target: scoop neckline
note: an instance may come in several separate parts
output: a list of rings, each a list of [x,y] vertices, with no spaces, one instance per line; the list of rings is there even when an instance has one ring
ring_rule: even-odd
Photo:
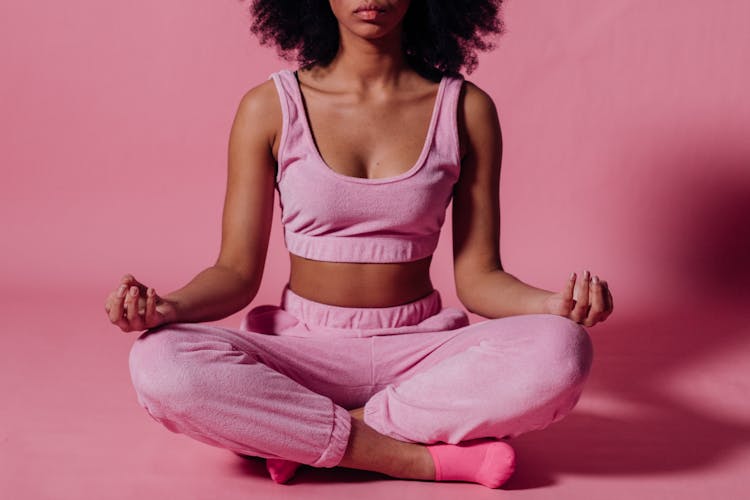
[[[433,106],[426,137],[419,156],[414,165],[404,172],[395,176],[380,178],[363,178],[342,174],[332,169],[323,158],[315,143],[303,98],[296,70],[287,69],[294,83],[294,87],[301,110],[300,114],[304,131],[304,135],[309,147],[313,152],[315,159],[313,163],[317,165],[330,176],[350,182],[369,184],[382,184],[396,181],[410,177],[420,170],[426,160],[433,141],[437,119],[447,79],[446,74],[441,77]]]

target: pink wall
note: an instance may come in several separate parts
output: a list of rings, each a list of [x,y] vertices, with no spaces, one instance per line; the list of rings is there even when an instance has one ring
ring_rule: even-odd
[[[505,144],[501,191],[501,253],[506,269],[527,282],[550,289],[562,288],[570,271],[589,268],[610,282],[617,306],[612,322],[635,316],[647,308],[700,303],[708,299],[747,300],[750,280],[748,217],[750,213],[750,126],[749,4],[738,0],[711,3],[683,1],[559,1],[510,1],[506,9],[507,32],[494,52],[481,54],[478,71],[466,76],[493,96],[500,112]],[[244,91],[266,79],[270,72],[294,65],[278,59],[272,49],[259,47],[247,28],[246,2],[99,2],[76,0],[62,3],[4,2],[0,8],[2,130],[3,178],[0,184],[0,224],[4,230],[0,290],[20,294],[95,291],[103,299],[125,271],[165,293],[183,284],[217,257],[226,168],[226,143],[236,105]],[[275,302],[288,272],[277,208],[264,284],[254,303]],[[433,280],[449,303],[456,303],[450,272],[450,212],[433,267]]]

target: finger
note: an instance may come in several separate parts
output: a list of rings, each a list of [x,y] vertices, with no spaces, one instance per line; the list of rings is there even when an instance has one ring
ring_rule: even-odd
[[[137,286],[131,286],[129,292],[127,300],[127,319],[133,329],[142,329],[143,320],[138,313],[138,300],[140,292]]]
[[[133,330],[131,327],[129,322],[126,317],[121,317],[120,319],[115,322],[114,323],[124,332],[129,332]]]
[[[583,274],[583,278],[577,285],[574,294],[576,305],[571,313],[571,318],[581,324],[588,314],[589,302],[589,286],[590,274],[588,270],[584,270]]]
[[[600,280],[601,285],[602,289],[602,297],[604,304],[604,309],[601,313],[599,317],[599,321],[604,321],[610,315],[611,311],[610,297],[609,292],[606,285],[606,281]]]
[[[606,315],[608,316],[612,313],[613,309],[613,298],[607,282],[608,281],[603,281],[603,285],[606,293],[607,302]]]
[[[146,325],[157,325],[158,319],[156,312],[156,294],[153,288],[149,287],[147,291],[146,307],[145,316],[145,321]]]
[[[131,274],[127,273],[122,278],[121,283],[126,285],[127,287],[134,286],[138,287],[140,293],[145,294],[148,287],[140,282]]]
[[[115,297],[113,299],[109,313],[109,317],[112,323],[118,324],[119,327],[118,321],[123,317],[123,302],[125,298],[125,294],[127,287],[124,285],[120,285],[120,286],[115,293]]]
[[[574,271],[570,277],[566,286],[563,292],[563,298],[568,301],[572,303],[574,295],[574,289],[576,282],[577,275]]]
[[[116,297],[116,291],[112,292],[110,292],[105,301],[105,305],[104,306],[105,312],[109,315],[110,310],[115,297]]]
[[[586,326],[592,326],[602,319],[602,316],[606,308],[606,301],[604,296],[606,293],[598,276],[595,275],[591,281],[590,292],[590,299],[591,307],[587,316],[583,323]]]
[[[116,294],[122,294],[117,299],[116,305],[110,313],[111,318],[117,314],[116,318],[112,319],[112,322],[120,328],[124,332],[130,332],[132,329],[127,318],[127,309],[126,309],[128,294],[127,286],[122,285],[117,291]]]
[[[108,318],[112,319],[111,316],[111,312],[117,301],[121,300],[117,295],[117,290],[113,290],[108,296],[106,300],[104,308]]]
[[[146,308],[146,297],[139,293],[135,300],[136,310],[140,318],[143,319],[145,318]]]

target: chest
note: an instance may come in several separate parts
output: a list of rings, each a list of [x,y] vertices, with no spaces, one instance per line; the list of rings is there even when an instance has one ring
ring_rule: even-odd
[[[344,236],[371,234],[375,231],[393,234],[431,234],[439,231],[456,177],[456,170],[448,163],[431,165],[429,170],[423,169],[402,182],[364,183],[350,182],[333,177],[302,162],[290,167],[279,186],[279,190],[283,224],[296,231],[312,235],[334,234]]]
[[[405,96],[403,101],[390,99],[383,101],[358,99],[350,92],[346,95],[321,95],[314,89],[301,93],[291,72],[283,72],[276,80],[284,114],[281,145],[278,162],[277,185],[285,233],[292,245],[305,255],[328,256],[317,252],[319,248],[330,245],[333,252],[338,243],[366,253],[371,250],[367,237],[375,237],[387,252],[371,258],[403,258],[425,255],[432,250],[444,218],[454,185],[460,174],[456,128],[456,100],[462,80],[443,77],[438,85],[417,96]]]
[[[434,92],[396,98],[358,102],[349,97],[322,96],[310,91],[303,97],[306,123],[319,156],[328,168],[342,175],[370,179],[398,176],[414,166],[425,148],[434,109]]]
[[[290,75],[290,89],[296,101],[298,127],[302,129],[318,161],[337,174],[362,179],[382,179],[399,176],[415,167],[427,151],[440,109],[444,88],[444,81],[389,95],[360,97],[350,92],[340,94],[299,83],[296,77]],[[278,145],[274,144],[275,155],[278,159]]]

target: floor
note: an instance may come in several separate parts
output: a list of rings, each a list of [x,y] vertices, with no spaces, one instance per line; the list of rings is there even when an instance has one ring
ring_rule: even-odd
[[[262,459],[246,459],[163,429],[138,406],[129,379],[126,354],[137,333],[122,333],[107,322],[102,306],[109,290],[2,292],[3,321],[0,366],[0,499],[137,499],[165,498],[200,499],[293,498],[297,499],[378,498],[480,499],[485,498],[565,499],[730,499],[750,498],[745,478],[750,467],[750,379],[747,375],[750,346],[749,313],[723,302],[692,304],[650,312],[620,305],[620,315],[590,329],[595,347],[595,359],[588,387],[571,415],[544,430],[522,435],[511,441],[517,452],[517,471],[508,483],[496,491],[473,483],[400,480],[376,473],[343,468],[323,469],[303,467],[289,484],[279,485],[269,480]],[[238,315],[217,323],[235,325]]]

